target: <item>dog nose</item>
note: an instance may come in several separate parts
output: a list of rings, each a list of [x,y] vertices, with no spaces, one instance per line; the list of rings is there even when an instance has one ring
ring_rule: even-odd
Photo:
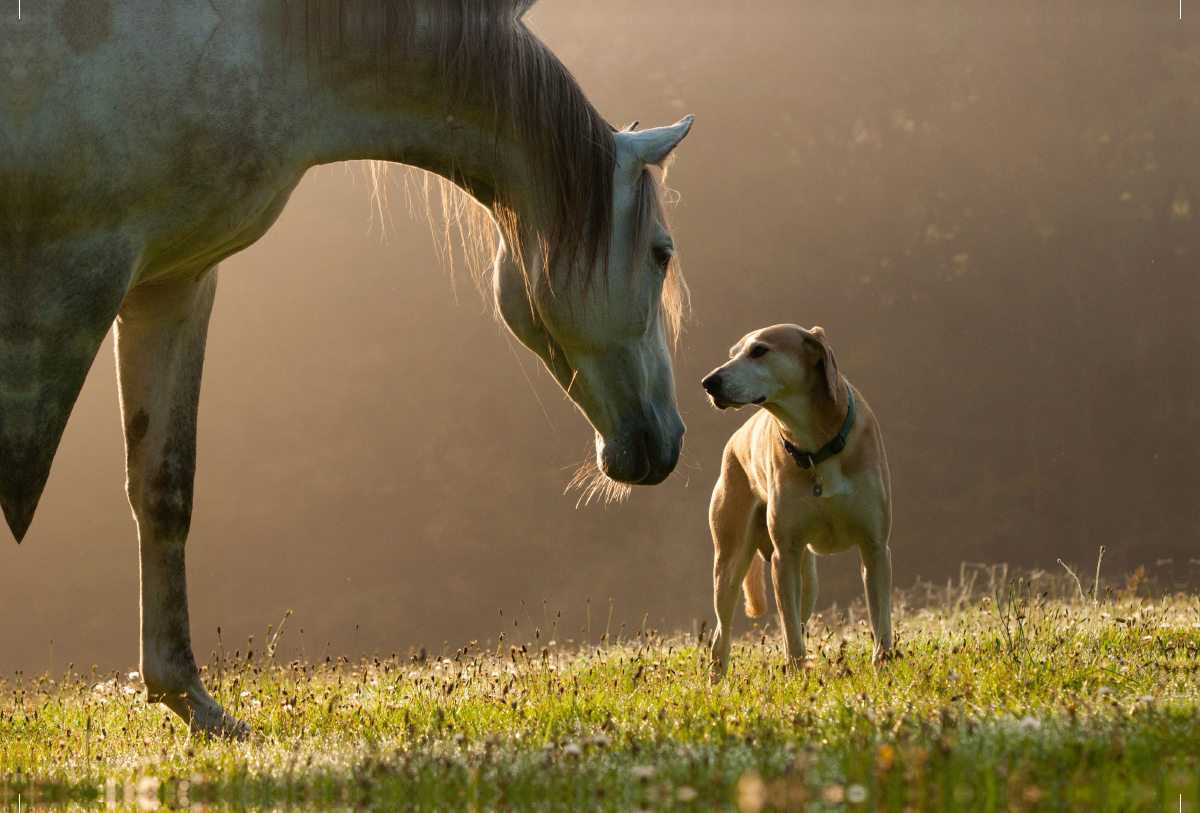
[[[710,394],[716,394],[722,385],[721,376],[717,373],[713,373],[708,376],[701,382],[704,389]]]

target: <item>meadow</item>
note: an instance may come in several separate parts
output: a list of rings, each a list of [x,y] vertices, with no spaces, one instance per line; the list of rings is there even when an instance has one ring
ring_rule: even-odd
[[[729,678],[715,686],[709,680],[706,645],[710,631],[669,635],[647,628],[587,646],[558,643],[553,615],[521,617],[502,640],[430,656],[422,653],[288,663],[283,629],[271,629],[264,644],[218,653],[202,670],[213,695],[255,729],[254,737],[237,743],[190,738],[185,726],[161,707],[147,704],[136,675],[18,675],[0,684],[0,797],[6,807],[35,807],[448,810],[846,810],[851,811],[1200,810],[1200,685],[1200,610],[1195,595],[1148,590],[1137,574],[1119,589],[1087,590],[1076,581],[1039,572],[1012,579],[1001,569],[964,570],[958,582],[899,592],[894,613],[900,657],[876,669],[870,662],[870,635],[860,610],[828,611],[809,624],[806,668],[788,675],[773,627],[753,630],[735,648]]]

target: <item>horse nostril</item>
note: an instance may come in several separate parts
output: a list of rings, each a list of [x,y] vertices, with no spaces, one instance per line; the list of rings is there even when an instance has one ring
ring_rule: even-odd
[[[709,375],[701,382],[703,387],[708,393],[713,394],[721,388],[721,378],[719,374],[714,373]]]

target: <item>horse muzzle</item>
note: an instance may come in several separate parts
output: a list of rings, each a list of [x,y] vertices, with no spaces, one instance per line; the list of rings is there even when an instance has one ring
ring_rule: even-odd
[[[676,467],[681,451],[685,428],[681,419],[676,419],[673,426],[657,429],[643,427],[623,432],[609,438],[597,437],[597,457],[599,468],[609,478],[617,482],[632,485],[656,485],[664,481]]]

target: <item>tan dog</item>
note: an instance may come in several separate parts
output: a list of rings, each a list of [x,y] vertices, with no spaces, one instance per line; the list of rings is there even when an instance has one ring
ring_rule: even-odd
[[[776,599],[782,618],[789,669],[798,668],[804,656],[803,627],[814,609],[817,593],[815,554],[834,555],[858,545],[874,638],[874,661],[888,657],[892,647],[890,613],[891,565],[888,541],[891,526],[890,479],[878,423],[864,399],[842,378],[822,327],[807,330],[794,325],[778,325],[748,334],[731,351],[731,360],[702,380],[703,386],[719,409],[755,404],[762,407],[728,442],[710,508],[710,522],[715,544],[714,588],[718,626],[711,650],[714,681],[726,674],[731,644],[731,623],[739,586],[744,580],[747,615],[757,617],[765,612],[764,558],[770,557]]]

